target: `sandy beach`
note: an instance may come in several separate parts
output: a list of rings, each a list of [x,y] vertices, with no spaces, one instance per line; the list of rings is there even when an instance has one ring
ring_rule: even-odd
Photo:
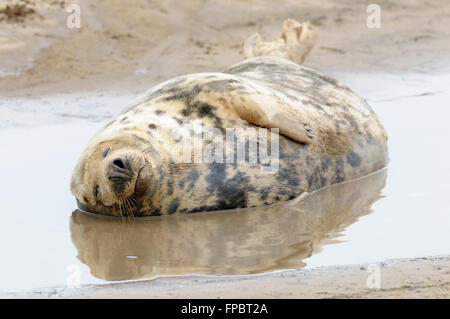
[[[282,21],[288,17],[301,21],[309,21],[318,28],[319,34],[318,42],[304,65],[329,73],[337,70],[356,71],[366,70],[398,72],[415,70],[421,72],[431,71],[436,67],[435,63],[450,57],[449,39],[450,3],[441,0],[421,1],[393,1],[385,0],[377,2],[381,9],[381,28],[368,28],[366,24],[367,14],[367,0],[337,1],[330,0],[310,1],[287,0],[280,2],[257,0],[250,3],[244,0],[222,1],[150,1],[136,0],[128,1],[125,9],[121,0],[101,1],[71,1],[79,4],[81,9],[81,27],[69,29],[66,25],[68,15],[65,1],[8,1],[2,0],[0,7],[16,2],[24,7],[9,19],[3,13],[0,32],[0,74],[7,75],[0,78],[0,91],[3,96],[16,96],[59,92],[63,93],[102,87],[146,89],[159,82],[183,74],[208,71],[220,71],[243,59],[242,45],[249,36],[258,31],[268,41],[274,40],[279,34]]]
[[[273,298],[326,298],[330,299],[361,298],[449,298],[450,288],[450,258],[446,256],[388,260],[374,264],[366,264],[346,266],[322,267],[306,270],[294,270],[256,276],[222,277],[199,276],[181,277],[165,277],[149,281],[140,281],[129,283],[122,283],[103,285],[89,285],[78,288],[57,287],[27,292],[0,295],[3,298],[134,298],[178,298],[237,299],[256,298],[260,299]],[[379,278],[373,281],[370,277],[379,272]]]
[[[444,133],[445,104],[449,93],[444,82],[450,72],[450,2],[443,0],[383,0],[377,2],[381,9],[381,28],[369,29],[366,24],[368,2],[363,0],[277,1],[216,0],[208,1],[127,1],[126,7],[121,0],[79,0],[70,2],[81,6],[81,28],[67,28],[67,1],[0,0],[0,132],[3,136],[2,149],[10,149],[21,158],[28,156],[20,147],[9,142],[16,137],[18,141],[29,140],[28,130],[33,129],[47,139],[59,129],[62,137],[79,148],[95,128],[113,116],[132,100],[155,84],[182,74],[222,70],[244,58],[242,46],[246,38],[257,32],[270,41],[278,36],[283,20],[289,17],[301,21],[310,21],[319,31],[319,40],[304,65],[349,81],[358,93],[381,106],[379,112],[392,128],[397,120],[399,128],[390,145],[401,147],[409,136],[429,147],[447,141],[449,136]],[[312,239],[304,254],[293,255],[298,259],[295,269],[271,268],[258,274],[217,276],[209,274],[186,276],[163,276],[151,280],[139,273],[140,281],[96,284],[90,282],[75,289],[56,284],[66,278],[30,285],[9,283],[6,289],[0,289],[0,298],[450,298],[450,251],[445,251],[448,230],[448,214],[442,203],[449,189],[448,182],[439,180],[440,170],[418,175],[411,197],[399,198],[398,210],[402,211],[403,203],[423,197],[422,185],[429,185],[427,177],[435,178],[431,194],[438,194],[440,201],[433,197],[424,199],[424,218],[443,219],[432,241],[445,247],[438,250],[418,250],[422,257],[412,254],[407,257],[380,259],[373,264],[352,262],[347,266],[330,266],[303,268],[304,260],[319,253],[323,247],[337,240],[339,233],[372,211],[370,205],[350,218],[346,216],[320,230],[320,240]],[[75,207],[73,201],[58,206],[47,205],[45,211],[53,211],[45,221],[58,218],[56,210],[63,206],[65,216],[54,227],[57,236],[64,236],[71,247],[70,255],[89,267],[88,273],[101,268],[107,275],[110,267],[92,258],[89,243],[80,239],[90,228],[69,229],[69,220]],[[61,171],[68,171],[78,151],[58,141],[52,141],[64,154],[61,158]],[[15,194],[6,196],[7,220],[21,225],[27,222],[17,220],[18,207],[7,202],[10,197],[17,202],[22,201]],[[399,234],[399,242],[409,247],[417,244],[423,234],[411,232],[407,241]],[[392,109],[397,102],[404,106],[411,104],[412,114],[406,119]],[[379,271],[380,286],[370,288],[367,281],[373,270]],[[436,133],[439,137],[427,138],[426,134],[408,134],[423,125],[430,135]],[[438,105],[436,115],[421,111],[422,106]],[[64,193],[61,198],[69,198],[67,183],[64,179]],[[403,219],[399,228],[407,228],[409,220]],[[445,158],[445,153],[436,153],[430,158]],[[273,265],[288,258],[284,255],[274,260]],[[40,256],[28,259],[23,264],[40,260]],[[398,165],[391,169],[395,181]],[[395,90],[394,83],[400,83],[402,90]],[[1,185],[3,190],[11,190],[11,185]],[[48,164],[48,158],[44,154],[41,161]],[[95,244],[103,238],[96,233]],[[39,250],[27,243],[29,251]],[[65,275],[65,262],[59,271]],[[23,227],[28,233],[34,225]],[[26,206],[25,211],[33,211],[33,206]],[[29,149],[36,152],[39,143]],[[83,141],[76,141],[76,134],[82,137]],[[423,157],[413,163],[421,165]],[[24,276],[24,271],[16,274],[18,278]]]

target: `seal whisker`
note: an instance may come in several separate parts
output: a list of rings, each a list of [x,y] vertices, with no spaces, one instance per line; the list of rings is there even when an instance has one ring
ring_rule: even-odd
[[[124,215],[127,219],[128,220],[129,220],[129,216],[127,204],[126,197],[123,201],[124,203],[124,207],[123,205],[124,209]]]
[[[134,194],[135,193],[131,194],[129,198],[130,202],[131,214],[133,218],[134,216],[134,214],[136,210],[136,198]]]
[[[128,215],[129,217],[130,222],[132,219],[133,217],[134,219],[134,204],[131,203],[131,199],[132,198],[128,197],[129,209]]]
[[[122,220],[123,221],[124,221],[123,208],[123,201],[119,201],[119,208],[120,216]]]
[[[126,213],[127,217],[131,216],[130,215],[130,206],[129,197],[127,197],[126,199],[125,197],[124,203],[125,201]]]
[[[134,212],[136,208],[136,198],[134,193],[132,193],[132,194],[122,200],[123,206],[123,210],[125,214],[124,214],[127,218],[129,220],[134,217]]]

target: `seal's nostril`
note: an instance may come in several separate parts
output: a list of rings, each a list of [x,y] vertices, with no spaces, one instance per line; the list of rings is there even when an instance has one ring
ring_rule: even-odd
[[[112,164],[114,164],[112,165],[122,169],[125,169],[125,165],[123,160],[118,158],[119,159],[115,159]]]
[[[130,161],[126,158],[115,158],[110,164],[109,171],[108,169],[107,175],[108,179],[115,183],[122,183],[130,181],[133,177],[134,173],[133,173]]]

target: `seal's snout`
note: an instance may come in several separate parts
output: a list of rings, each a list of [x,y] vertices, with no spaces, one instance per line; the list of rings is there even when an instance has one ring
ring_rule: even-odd
[[[134,174],[130,160],[126,158],[117,158],[112,160],[109,166],[109,169],[107,177],[111,181],[112,187],[115,192],[120,194],[124,192],[126,188],[128,183],[133,180]]]

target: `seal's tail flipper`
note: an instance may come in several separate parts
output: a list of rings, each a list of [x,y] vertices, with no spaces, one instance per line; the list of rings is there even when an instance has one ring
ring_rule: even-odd
[[[302,64],[307,56],[314,46],[318,37],[318,31],[309,22],[299,23],[298,21],[291,19],[286,19],[283,24],[283,28],[282,32],[277,40],[270,42],[264,42],[259,34],[254,34],[245,41],[244,48],[245,57],[248,58],[259,56],[276,56],[288,59],[298,64]]]

